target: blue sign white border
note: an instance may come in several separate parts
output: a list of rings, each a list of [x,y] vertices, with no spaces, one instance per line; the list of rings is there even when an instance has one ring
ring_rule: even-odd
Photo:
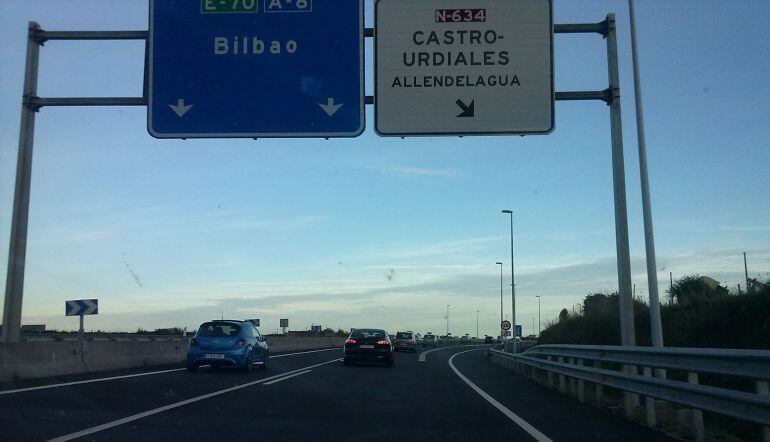
[[[330,132],[326,133],[316,132],[287,132],[265,133],[261,132],[247,133],[159,133],[152,127],[153,95],[153,50],[154,4],[156,0],[149,0],[149,23],[147,59],[148,105],[147,130],[152,137],[160,139],[215,138],[344,138],[354,138],[360,136],[366,130],[365,99],[365,44],[364,29],[365,23],[364,0],[359,0],[359,47],[360,55],[359,78],[360,89],[359,94],[359,107],[360,123],[358,129],[352,132]]]

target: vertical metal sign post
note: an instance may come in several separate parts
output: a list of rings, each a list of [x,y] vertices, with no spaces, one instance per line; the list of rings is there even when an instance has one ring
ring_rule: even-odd
[[[30,105],[29,98],[37,95],[39,56],[39,45],[35,38],[40,26],[34,22],[29,22],[28,33],[24,85],[22,102],[19,145],[10,240],[3,316],[2,343],[15,343],[20,341],[21,316],[25,265],[32,166],[34,131],[36,110]]]
[[[629,247],[625,178],[622,126],[617,48],[616,23],[614,14],[609,14],[607,18],[607,45],[610,86],[612,97],[610,106],[613,176],[615,208],[616,249],[617,255],[619,298],[620,307],[621,345],[635,345],[635,335],[633,309],[633,300],[631,296],[630,254]]]
[[[65,302],[65,316],[79,316],[79,331],[80,353],[82,359],[84,356],[84,315],[98,315],[98,299],[85,299],[83,300],[73,300]]]

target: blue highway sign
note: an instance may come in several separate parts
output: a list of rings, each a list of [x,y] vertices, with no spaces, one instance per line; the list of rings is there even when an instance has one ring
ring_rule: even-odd
[[[98,314],[98,299],[87,299],[83,300],[73,300],[65,302],[65,312],[66,316],[94,315]]]
[[[364,99],[364,33],[363,0],[150,0],[148,96],[148,132],[156,138],[271,137],[351,137],[361,135],[365,126]]]

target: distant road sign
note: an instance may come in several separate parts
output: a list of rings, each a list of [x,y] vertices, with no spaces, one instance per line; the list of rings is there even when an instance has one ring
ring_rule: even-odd
[[[289,327],[289,319],[280,319],[280,327]]]
[[[375,125],[378,134],[395,136],[422,135],[544,134],[552,131],[554,123],[553,36],[552,6],[549,0],[377,0],[375,8]]]
[[[94,315],[98,314],[98,299],[86,299],[82,300],[73,300],[65,302],[65,316]]]
[[[518,337],[522,337],[522,326],[518,324],[515,327],[515,336]]]
[[[148,132],[156,138],[227,137],[321,137],[358,136],[365,128],[364,99],[363,0],[188,0],[184,1],[150,0]]]
[[[505,320],[501,322],[501,329],[505,331],[510,330],[511,328],[511,322],[507,320]]]
[[[511,331],[509,330],[504,330],[503,329],[502,336],[511,336]]]

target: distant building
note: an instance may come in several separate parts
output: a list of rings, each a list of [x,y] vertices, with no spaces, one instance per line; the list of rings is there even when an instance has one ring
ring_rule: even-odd
[[[46,329],[46,325],[45,324],[42,324],[38,325],[22,325],[21,328],[21,333],[35,333],[40,334],[45,333]]]

